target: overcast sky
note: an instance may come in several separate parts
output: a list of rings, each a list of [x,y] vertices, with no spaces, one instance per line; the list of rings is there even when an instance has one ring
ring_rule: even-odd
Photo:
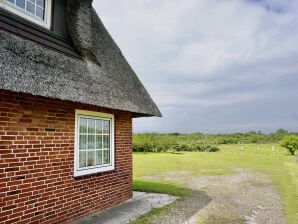
[[[201,132],[218,133],[256,131],[260,130],[265,133],[274,132],[279,128],[298,132],[298,0],[292,0],[139,0],[94,0],[93,5],[108,30],[122,51],[124,55],[162,112],[163,118],[139,118],[134,120],[134,132]]]

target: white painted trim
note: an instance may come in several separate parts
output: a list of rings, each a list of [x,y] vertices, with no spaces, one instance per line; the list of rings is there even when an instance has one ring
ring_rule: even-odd
[[[4,0],[0,0],[0,7],[1,7],[23,18],[32,22],[48,29],[52,28],[51,27],[51,18],[52,4],[52,0],[45,0],[45,19],[43,20],[40,19],[20,8],[13,5],[9,3]]]
[[[74,158],[74,177],[76,177],[93,174],[96,173],[110,171],[115,170],[115,152],[114,143],[115,139],[114,132],[114,115],[105,113],[91,111],[83,110],[77,110],[76,108],[75,113],[75,137]],[[88,167],[79,169],[79,141],[78,143],[79,135],[79,118],[81,117],[92,117],[100,119],[105,120],[105,119],[110,120],[111,127],[110,128],[110,150],[111,148],[110,157],[110,164],[107,165],[107,164],[99,166]]]

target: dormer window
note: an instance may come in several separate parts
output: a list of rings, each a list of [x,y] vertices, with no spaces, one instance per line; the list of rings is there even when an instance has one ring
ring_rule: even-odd
[[[47,28],[50,29],[51,14],[51,10],[52,0],[0,0],[0,4],[3,8],[16,14],[26,19],[39,25]]]

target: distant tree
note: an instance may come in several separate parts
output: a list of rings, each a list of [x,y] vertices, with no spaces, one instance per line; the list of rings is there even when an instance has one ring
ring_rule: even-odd
[[[159,151],[167,151],[173,149],[173,147],[175,143],[175,138],[173,136],[165,134],[161,134],[160,133],[159,138],[156,139],[156,144],[158,152]]]
[[[275,135],[282,136],[288,135],[288,131],[284,129],[280,128],[282,129],[278,129],[275,133]]]
[[[251,135],[254,134],[252,135],[258,134],[254,131],[250,131],[245,134]]]
[[[175,133],[170,133],[170,135],[179,136],[181,134],[178,132],[173,132]]]
[[[285,136],[280,142],[280,145],[283,147],[287,148],[291,154],[291,155],[295,155],[295,151],[298,151],[298,136],[296,135],[287,135],[289,136]]]
[[[145,133],[143,134],[134,134],[133,137],[133,148],[132,146],[133,151],[138,152],[151,152],[155,150],[156,146],[154,140],[155,134],[153,133]]]

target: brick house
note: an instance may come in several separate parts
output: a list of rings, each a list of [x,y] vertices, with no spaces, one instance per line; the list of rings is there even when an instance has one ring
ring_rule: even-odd
[[[0,223],[65,223],[117,204],[132,196],[132,118],[148,116],[161,116],[160,112],[100,20],[92,6],[92,0],[0,0],[0,151]]]

